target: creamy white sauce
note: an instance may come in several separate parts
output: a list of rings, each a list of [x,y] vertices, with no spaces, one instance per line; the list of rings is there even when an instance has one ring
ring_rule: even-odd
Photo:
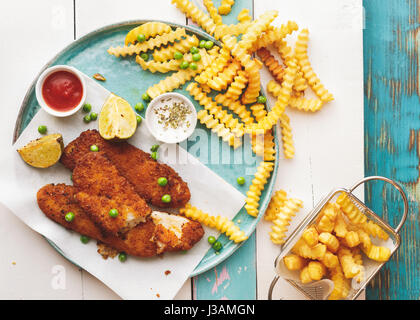
[[[196,124],[195,110],[192,110],[193,106],[185,102],[182,98],[175,96],[157,98],[157,100],[148,108],[152,107],[148,114],[148,125],[158,140],[169,143],[176,143],[184,140],[189,136],[190,136],[194,129]],[[174,121],[167,120],[171,117],[171,112],[175,113],[178,117],[184,113],[185,119]],[[181,104],[180,108],[185,110],[182,112],[174,112],[174,104]]]

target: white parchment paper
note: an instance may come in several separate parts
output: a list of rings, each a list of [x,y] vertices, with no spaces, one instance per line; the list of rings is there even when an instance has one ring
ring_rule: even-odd
[[[83,113],[79,112],[72,116],[63,119],[54,117],[40,110],[21,135],[15,145],[3,151],[0,162],[0,201],[10,209],[27,225],[54,242],[62,251],[66,257],[99,279],[124,299],[172,299],[209,249],[206,239],[209,235],[218,235],[215,231],[207,228],[203,239],[186,253],[165,253],[164,257],[144,258],[129,257],[125,263],[121,263],[117,258],[105,260],[96,252],[96,241],[91,241],[85,245],[81,243],[79,234],[68,230],[44,216],[36,203],[36,193],[44,185],[50,183],[62,183],[71,184],[70,171],[60,163],[46,169],[36,169],[23,162],[16,150],[30,141],[40,137],[37,129],[39,125],[46,125],[49,133],[62,133],[65,145],[80,135],[81,131],[97,128],[98,120],[87,124],[83,122]],[[222,214],[230,218],[234,217],[245,203],[245,197],[233,187],[182,148],[173,146],[177,150],[179,159],[188,159],[188,163],[169,163],[188,184],[191,192],[191,203],[212,214]],[[94,80],[85,76],[87,88],[87,101],[92,105],[92,111],[99,113],[102,105],[110,93]],[[157,142],[150,134],[143,122],[129,142],[145,151],[149,151],[151,146]],[[169,275],[165,275],[166,270],[172,271]],[[29,251],[37,248],[28,248]]]

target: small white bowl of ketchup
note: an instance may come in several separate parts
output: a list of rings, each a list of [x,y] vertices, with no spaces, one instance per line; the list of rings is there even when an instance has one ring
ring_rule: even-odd
[[[47,69],[40,75],[36,84],[35,91],[37,99],[40,105],[45,111],[54,116],[61,117],[69,116],[77,112],[84,104],[86,96],[86,87],[84,79],[78,70],[72,67],[64,65],[57,65]]]

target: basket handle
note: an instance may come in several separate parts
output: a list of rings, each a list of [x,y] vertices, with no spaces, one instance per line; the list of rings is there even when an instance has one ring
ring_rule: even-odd
[[[268,296],[268,300],[272,300],[272,296],[273,290],[278,281],[280,277],[277,274],[272,281],[269,288]]]
[[[405,193],[401,187],[395,181],[385,177],[379,176],[370,176],[372,177],[367,177],[363,179],[358,182],[352,187],[351,187],[349,191],[351,193],[358,187],[362,184],[363,184],[369,181],[376,180],[380,180],[390,184],[396,188],[402,196],[404,204],[404,209],[403,216],[399,224],[395,229],[395,232],[398,233],[402,227],[406,220],[408,213],[408,209],[409,207],[407,198]]]

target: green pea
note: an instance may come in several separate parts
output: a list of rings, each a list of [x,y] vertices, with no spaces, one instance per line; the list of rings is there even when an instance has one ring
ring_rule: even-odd
[[[191,62],[193,63],[190,63],[189,67],[191,68],[189,69],[196,70],[198,69],[198,66],[195,62]]]
[[[140,43],[144,42],[146,40],[146,36],[143,34],[139,34],[137,37],[137,41]]]
[[[190,51],[192,54],[196,54],[200,51],[199,50],[197,47],[193,46],[194,47],[191,47]]]
[[[83,244],[87,244],[89,242],[90,238],[84,235],[81,235],[80,240]]]
[[[144,110],[144,104],[142,102],[138,102],[135,106],[135,110],[138,112],[140,112]]]
[[[192,57],[193,61],[200,61],[201,59],[201,55],[198,53],[195,54],[194,53]]]
[[[150,97],[147,93],[143,93],[145,94],[142,94],[142,99],[147,102],[148,102],[152,99]]]
[[[140,56],[144,61],[148,61],[149,57],[149,54],[145,53],[141,53]]]
[[[213,236],[209,236],[208,239],[208,243],[210,244],[214,244],[216,242],[216,238]]]
[[[65,220],[68,222],[72,222],[74,220],[75,216],[76,215],[72,212],[68,212],[65,216]]]
[[[199,47],[201,48],[205,48],[206,40],[201,40],[199,43]]]
[[[119,261],[121,262],[125,262],[127,259],[127,254],[123,252],[121,252],[118,257]]]
[[[47,127],[44,125],[42,125],[38,127],[38,132],[41,134],[45,134],[47,131]]]
[[[206,41],[205,46],[206,49],[208,50],[212,49],[212,48],[214,45],[213,41]]]
[[[117,209],[111,209],[109,212],[109,216],[113,217],[111,218],[115,218],[117,217],[119,213]]]
[[[182,61],[180,65],[180,68],[183,69],[187,69],[189,67],[189,63],[186,61]]]
[[[174,53],[174,58],[177,60],[181,60],[183,58],[183,54],[180,52],[178,51]]]
[[[237,178],[237,182],[240,186],[241,185],[245,184],[245,178],[243,177],[239,177]]]
[[[159,177],[161,178],[158,178],[157,182],[159,186],[166,186],[168,182],[167,178],[163,177]]]
[[[94,152],[98,152],[99,150],[98,146],[96,145],[91,145],[90,148],[91,151]]]
[[[142,121],[142,117],[137,115],[136,117],[137,123],[138,124],[140,124]]]
[[[159,148],[159,144],[156,144],[152,146],[150,150],[153,152],[156,152]]]
[[[158,155],[157,152],[153,152],[151,153],[151,157],[153,160],[157,160],[158,159]]]
[[[92,119],[91,120],[91,115],[90,114],[85,116],[84,116],[83,120],[85,123],[89,123]]]
[[[97,119],[98,115],[98,114],[94,112],[93,111],[90,115],[91,120],[94,121]]]
[[[170,203],[171,201],[171,196],[169,194],[165,194],[164,196],[163,194],[161,201],[162,199],[162,202],[166,203]]]
[[[223,246],[221,242],[219,241],[217,241],[213,243],[213,246],[212,246],[215,251],[219,251],[221,250]]]
[[[257,102],[262,104],[266,103],[267,99],[265,96],[260,96],[257,98]]]
[[[90,112],[92,108],[91,104],[87,103],[85,103],[82,108],[84,112],[88,113],[89,112]]]

